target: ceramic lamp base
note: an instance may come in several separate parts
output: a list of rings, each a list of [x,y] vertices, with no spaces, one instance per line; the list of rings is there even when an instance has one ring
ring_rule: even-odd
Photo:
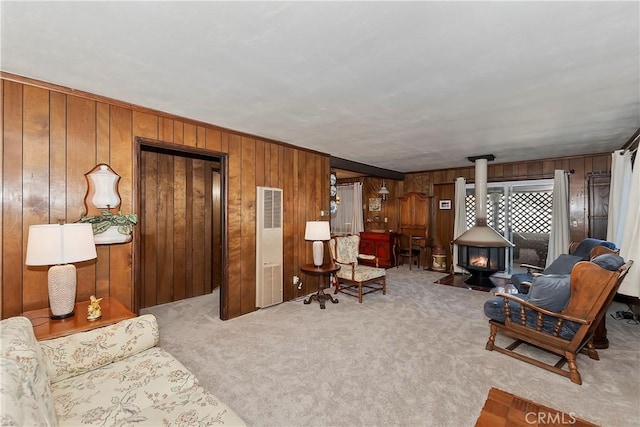
[[[314,241],[313,244],[313,261],[315,266],[318,267],[322,266],[323,262],[324,248],[323,242],[321,241]]]
[[[48,286],[49,300],[51,315],[51,319],[62,319],[70,317],[74,315],[74,311],[76,294],[76,267],[72,264],[65,264],[63,265],[55,265],[50,267],[48,273]]]

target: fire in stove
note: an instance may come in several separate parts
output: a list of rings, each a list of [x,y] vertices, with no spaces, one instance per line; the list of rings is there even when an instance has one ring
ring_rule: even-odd
[[[483,256],[477,256],[479,257],[474,257],[470,259],[469,266],[480,268],[486,268],[487,266],[487,257]]]

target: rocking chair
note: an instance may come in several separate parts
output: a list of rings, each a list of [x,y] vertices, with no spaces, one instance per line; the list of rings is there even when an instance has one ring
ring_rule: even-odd
[[[507,355],[569,378],[576,384],[582,384],[582,380],[576,364],[576,357],[579,352],[586,353],[591,359],[600,360],[593,343],[593,336],[597,326],[605,315],[608,308],[633,261],[624,262],[619,256],[608,254],[589,261],[580,261],[572,269],[569,278],[569,288],[563,291],[570,296],[567,302],[561,303],[559,309],[554,310],[541,307],[543,300],[557,305],[559,301],[554,301],[548,295],[535,301],[531,296],[537,284],[534,280],[531,291],[528,295],[495,294],[497,298],[485,302],[485,313],[490,319],[490,335],[485,348],[490,351],[495,350]],[[553,366],[514,351],[523,342],[562,356],[560,360]],[[512,344],[504,348],[499,347],[495,342],[497,332],[516,339]],[[612,264],[611,259],[617,259],[617,268]],[[562,280],[562,276],[555,276],[552,280]],[[561,368],[568,363],[568,371]],[[606,257],[599,263],[600,257]],[[566,308],[561,307],[566,304]]]

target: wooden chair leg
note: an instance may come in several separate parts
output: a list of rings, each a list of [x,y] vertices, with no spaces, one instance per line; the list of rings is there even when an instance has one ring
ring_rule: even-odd
[[[497,332],[497,327],[494,325],[490,325],[490,336],[485,347],[487,349],[485,350],[493,351],[495,343],[495,339]]]
[[[587,344],[587,354],[591,359],[595,360],[599,360],[599,356],[597,350],[596,350],[592,339]]]
[[[569,368],[570,376],[571,381],[579,385],[582,385],[581,376],[576,365],[575,358],[575,354],[569,352],[565,352],[565,357]]]
[[[358,290],[359,303],[362,303],[362,299],[363,295],[362,290],[362,283],[359,283]]]
[[[386,295],[386,277],[387,276],[383,277],[382,282],[382,287],[383,295]]]

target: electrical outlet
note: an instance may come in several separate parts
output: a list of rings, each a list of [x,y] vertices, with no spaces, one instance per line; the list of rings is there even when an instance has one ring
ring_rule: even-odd
[[[300,280],[298,276],[294,275],[293,278],[293,284],[296,285],[300,283]]]

